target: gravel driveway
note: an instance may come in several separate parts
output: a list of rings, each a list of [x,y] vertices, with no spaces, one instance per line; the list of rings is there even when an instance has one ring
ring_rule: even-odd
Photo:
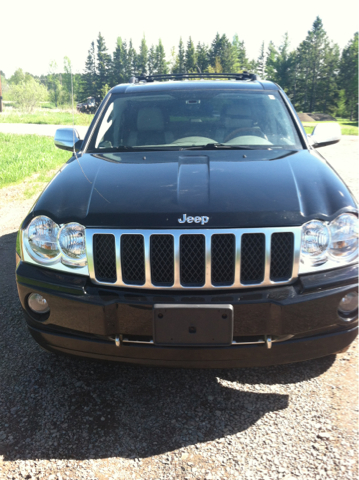
[[[54,356],[40,349],[26,330],[17,296],[14,275],[15,230],[33,199],[27,202],[19,202],[15,190],[10,188],[0,191],[0,217],[2,229],[0,236],[0,343],[1,349],[0,372],[0,479],[7,479],[132,479],[286,479],[354,479],[358,477],[357,445],[358,423],[357,368],[358,350],[356,341],[347,353],[302,363],[266,368],[222,370],[201,370],[150,368],[86,361]],[[350,185],[353,191],[357,191],[357,137],[344,138],[341,144],[321,150]]]

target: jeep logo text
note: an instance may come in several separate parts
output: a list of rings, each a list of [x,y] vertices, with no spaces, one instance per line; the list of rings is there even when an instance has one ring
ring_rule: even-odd
[[[183,218],[181,219],[180,217],[178,220],[179,223],[195,223],[204,225],[204,224],[208,223],[209,219],[209,217],[207,216],[194,216],[196,217],[188,216],[187,218],[187,214],[183,214]]]

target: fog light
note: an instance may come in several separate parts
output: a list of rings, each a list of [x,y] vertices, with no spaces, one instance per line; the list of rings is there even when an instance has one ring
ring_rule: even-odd
[[[47,300],[42,296],[41,295],[36,293],[33,293],[29,295],[28,301],[28,305],[30,309],[34,312],[39,314],[43,314],[49,312],[49,308]]]
[[[352,320],[354,316],[355,317],[357,316],[358,308],[358,292],[351,292],[347,294],[341,299],[341,300],[338,307],[339,313],[340,316],[345,320]]]

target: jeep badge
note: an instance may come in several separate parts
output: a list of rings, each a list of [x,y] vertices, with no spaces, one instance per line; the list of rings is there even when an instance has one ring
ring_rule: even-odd
[[[178,222],[182,224],[185,223],[195,223],[199,224],[200,223],[203,225],[209,222],[209,217],[205,216],[194,216],[196,217],[188,216],[188,218],[186,214],[183,214],[183,218],[182,219],[180,218],[179,217]]]

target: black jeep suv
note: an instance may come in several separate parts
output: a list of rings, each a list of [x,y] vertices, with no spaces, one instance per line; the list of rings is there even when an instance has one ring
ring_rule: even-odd
[[[358,304],[357,285],[358,228],[357,205],[348,188],[317,151],[317,147],[340,141],[339,125],[319,125],[311,136],[307,136],[289,99],[279,86],[244,73],[233,75],[188,75],[164,77],[143,77],[113,88],[102,102],[83,142],[74,129],[58,129],[55,138],[56,146],[73,152],[73,156],[47,186],[23,222],[18,234],[16,275],[19,295],[29,329],[35,340],[46,349],[57,353],[153,365],[211,367],[255,366],[300,361],[339,352],[347,348],[357,335]]]

